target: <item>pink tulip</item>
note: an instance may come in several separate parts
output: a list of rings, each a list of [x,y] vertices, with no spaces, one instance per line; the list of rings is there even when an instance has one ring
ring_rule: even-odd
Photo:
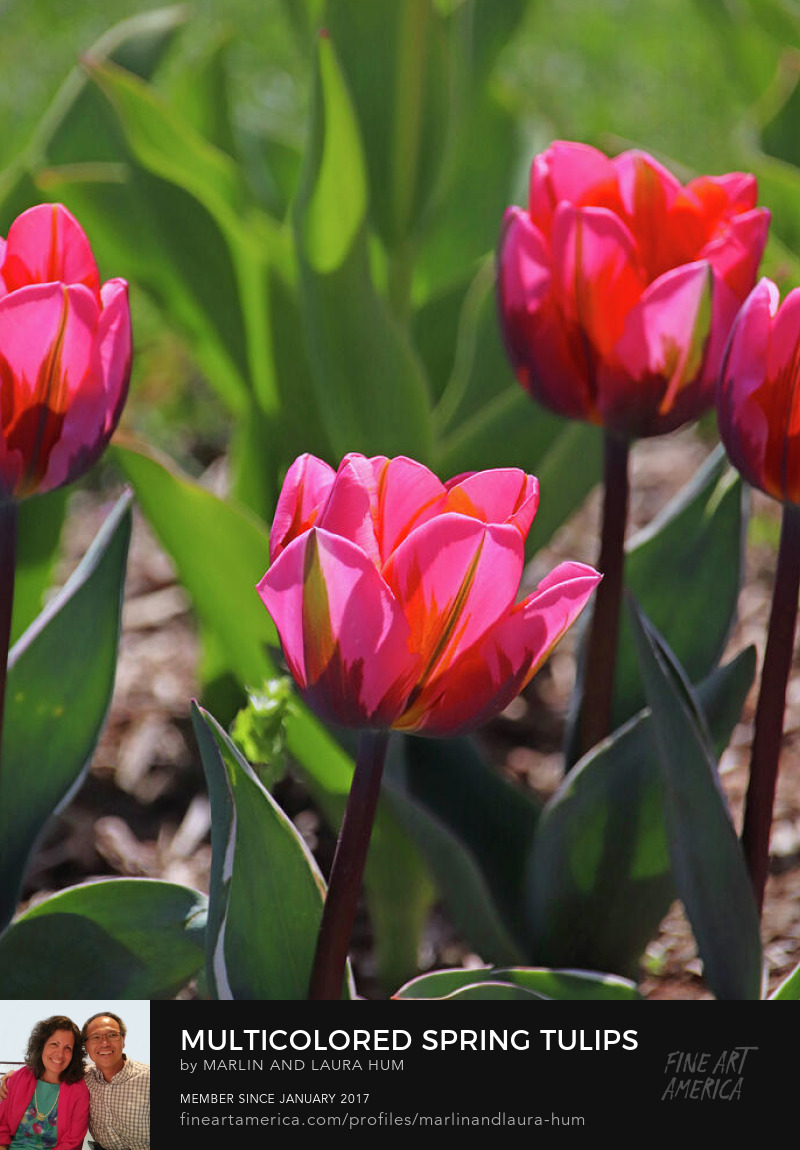
[[[797,392],[798,371],[800,367],[800,288],[791,291],[779,307],[779,290],[772,281],[763,277],[744,303],[732,330],[721,373],[718,394],[718,417],[720,433],[730,458],[749,483],[784,503],[800,504],[800,399]]]
[[[563,415],[599,424],[627,438],[665,433],[696,417],[713,404],[715,380],[735,313],[754,284],[769,225],[769,211],[756,208],[755,177],[739,173],[694,179],[684,186],[646,152],[630,151],[611,159],[589,146],[558,141],[533,161],[528,210],[510,207],[504,218],[499,257],[500,316],[508,351],[521,384],[541,403]]]
[[[0,500],[19,499],[54,489],[75,479],[97,459],[115,429],[126,397],[131,363],[131,334],[126,281],[114,278],[102,285],[88,240],[74,217],[61,205],[39,205],[23,213],[12,223],[7,240],[0,243]]]
[[[538,505],[538,480],[515,469],[473,473],[442,484],[425,466],[406,458],[367,457],[351,453],[336,472],[314,456],[302,456],[290,467],[277,506],[270,539],[271,567],[257,588],[277,627],[289,667],[308,703],[325,719],[354,727],[402,729],[436,736],[466,732],[496,715],[521,691],[584,606],[600,577],[592,568],[576,563],[561,563],[524,601],[514,604],[524,566],[524,543]]]

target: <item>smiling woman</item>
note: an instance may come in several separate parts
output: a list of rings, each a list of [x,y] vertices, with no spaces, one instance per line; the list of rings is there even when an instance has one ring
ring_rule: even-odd
[[[9,1078],[7,1096],[0,1104],[0,1148],[39,1150],[79,1150],[88,1128],[89,1094],[84,1078],[81,1034],[74,1022],[65,1016],[53,1016],[37,1023],[30,1035],[24,1066]]]

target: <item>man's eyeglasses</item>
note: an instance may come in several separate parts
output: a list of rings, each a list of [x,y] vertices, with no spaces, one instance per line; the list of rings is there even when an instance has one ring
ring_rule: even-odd
[[[86,1044],[99,1042],[105,1040],[115,1041],[122,1037],[121,1033],[117,1031],[112,1031],[90,1036],[85,1039]]]

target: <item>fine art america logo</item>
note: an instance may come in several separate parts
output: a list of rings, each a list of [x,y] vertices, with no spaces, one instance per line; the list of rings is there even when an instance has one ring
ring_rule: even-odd
[[[712,1100],[735,1101],[741,1098],[744,1079],[743,1074],[749,1053],[759,1050],[757,1046],[738,1046],[730,1049],[726,1049],[715,1055],[709,1052],[688,1052],[674,1051],[667,1055],[664,1073],[670,1077],[661,1097],[661,1101],[684,1100]]]

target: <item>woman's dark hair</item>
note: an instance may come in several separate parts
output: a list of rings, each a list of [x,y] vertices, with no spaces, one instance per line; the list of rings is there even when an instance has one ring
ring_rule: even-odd
[[[29,1038],[25,1061],[26,1065],[38,1079],[43,1076],[45,1071],[42,1055],[46,1043],[57,1030],[68,1031],[73,1035],[73,1048],[71,1061],[59,1077],[61,1082],[71,1084],[81,1081],[84,1075],[84,1057],[80,1031],[72,1020],[65,1016],[53,1016],[36,1023]]]

